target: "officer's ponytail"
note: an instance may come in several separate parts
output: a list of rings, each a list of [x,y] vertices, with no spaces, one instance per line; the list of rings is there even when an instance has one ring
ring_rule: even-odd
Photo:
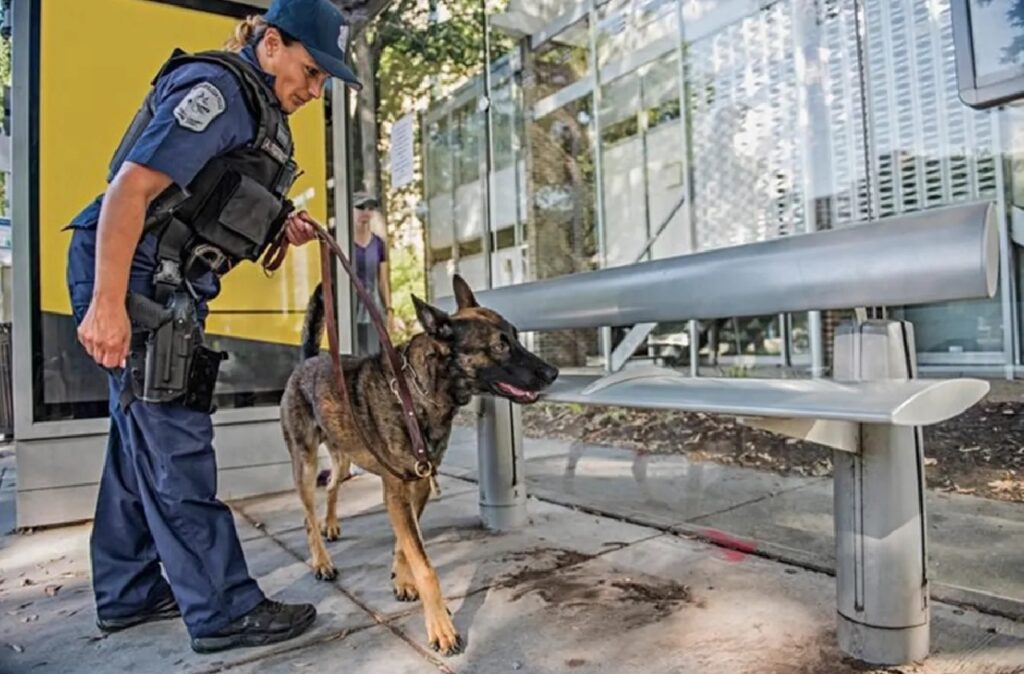
[[[226,41],[223,48],[227,51],[237,52],[242,50],[246,46],[257,41],[266,30],[267,24],[261,15],[250,15],[236,25],[233,35]]]
[[[261,15],[251,15],[236,25],[233,35],[225,42],[223,49],[227,51],[238,52],[249,45],[255,45],[261,40],[269,25]],[[287,46],[295,41],[294,37],[279,29],[283,43]]]

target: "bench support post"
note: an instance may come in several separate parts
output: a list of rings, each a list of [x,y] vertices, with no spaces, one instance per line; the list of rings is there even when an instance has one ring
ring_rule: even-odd
[[[521,408],[505,399],[489,396],[480,398],[481,412],[477,426],[480,505],[481,518],[484,525],[491,530],[507,530],[523,527],[527,522],[525,471],[521,427]]]
[[[865,423],[861,427],[859,452],[834,451],[834,482],[838,639],[840,648],[853,657],[873,664],[898,665],[924,659],[929,653],[929,599],[927,567],[923,446],[920,428]],[[846,322],[839,328],[835,341],[835,379],[840,380],[904,379],[916,377],[916,359],[912,326],[907,322],[889,321]]]

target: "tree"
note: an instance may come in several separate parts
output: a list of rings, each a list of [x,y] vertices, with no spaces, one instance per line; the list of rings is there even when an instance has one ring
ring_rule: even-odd
[[[393,4],[379,3],[379,9],[364,7],[362,17],[369,17],[362,30],[353,38],[352,53],[355,70],[364,87],[355,97],[352,147],[357,148],[354,186],[379,196],[385,207],[387,232],[391,245],[391,267],[393,302],[399,321],[411,330],[417,324],[410,297],[412,293],[424,295],[424,274],[422,254],[422,232],[414,207],[424,199],[419,180],[399,190],[391,190],[381,169],[382,159],[388,152],[387,134],[392,124],[405,114],[425,108],[432,97],[436,98],[482,70],[484,60],[483,45],[483,19],[485,8],[481,0],[448,0],[441,5],[435,0],[396,0]],[[499,36],[493,40],[495,52],[510,48],[511,40]],[[416,157],[416,174],[422,176],[422,157]],[[338,3],[347,12],[346,0]]]

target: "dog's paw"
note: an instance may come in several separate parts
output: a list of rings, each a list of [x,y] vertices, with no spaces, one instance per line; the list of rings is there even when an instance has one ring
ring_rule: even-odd
[[[396,580],[393,583],[393,592],[395,599],[401,602],[412,602],[418,600],[419,596],[414,584],[410,582],[400,582]]]
[[[331,581],[336,579],[338,574],[337,569],[328,562],[323,564],[315,565],[313,569],[316,580]]]
[[[428,638],[431,648],[445,656],[452,656],[463,652],[464,645],[461,637],[454,626],[447,611],[436,616],[432,619],[428,617],[427,622]]]
[[[322,536],[329,542],[337,541],[340,537],[340,526],[337,521],[331,522],[324,521],[320,528]]]

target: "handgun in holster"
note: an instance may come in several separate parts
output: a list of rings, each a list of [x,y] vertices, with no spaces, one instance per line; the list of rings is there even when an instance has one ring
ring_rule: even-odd
[[[172,294],[166,306],[142,295],[130,294],[128,300],[128,312],[132,321],[147,332],[143,360],[138,357],[142,353],[133,353],[132,380],[136,397],[148,402],[163,403],[179,401],[186,407],[198,411],[210,413],[214,411],[214,390],[221,362],[228,356],[224,353],[207,348],[203,343],[202,331],[197,320],[195,302],[187,292],[180,291]]]

